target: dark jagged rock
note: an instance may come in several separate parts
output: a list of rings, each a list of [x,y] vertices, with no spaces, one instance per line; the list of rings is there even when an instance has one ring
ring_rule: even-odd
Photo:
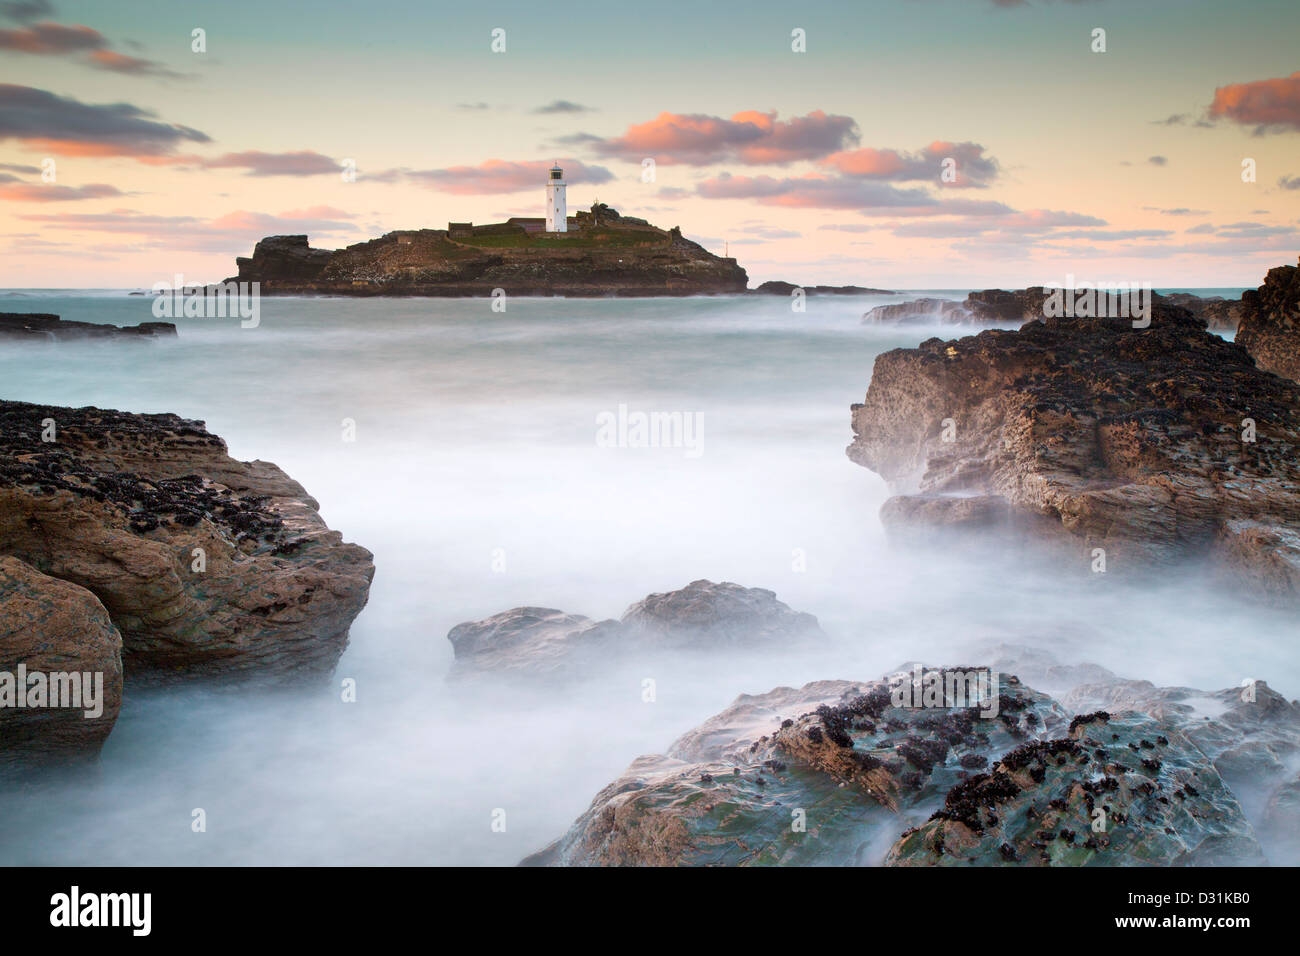
[[[1157,297],[1155,301],[1163,301],[1168,304],[1188,309],[1193,315],[1206,321],[1208,329],[1217,332],[1228,332],[1237,330],[1243,311],[1243,299],[1232,300],[1217,296],[1201,297],[1186,293],[1173,293],[1161,297]]]
[[[43,707],[17,707],[17,700],[4,700],[0,689],[0,767],[24,766],[95,756],[111,731],[120,710],[122,687],[121,636],[101,602],[86,588],[43,574],[16,558],[0,555],[0,679],[12,679],[15,694],[22,665],[25,677],[38,672],[45,684]],[[77,691],[79,706],[69,706],[66,698],[53,699],[51,684],[58,684],[70,693],[73,678],[82,685]],[[92,692],[93,702],[80,696],[83,689]]]
[[[780,280],[770,280],[760,284],[752,292],[757,294],[789,296],[797,289],[802,289],[806,295],[855,295],[878,294],[895,294],[887,290],[883,290],[853,285],[837,286],[822,285],[802,286]]]
[[[164,322],[147,322],[132,326],[120,327],[111,325],[62,320],[58,315],[39,313],[0,313],[0,340],[70,340],[111,338],[118,339],[141,339],[177,336],[175,324]]]
[[[864,315],[864,322],[875,323],[921,324],[930,323],[965,325],[1010,324],[1043,319],[1045,303],[1051,291],[1041,286],[1009,291],[996,289],[971,292],[962,302],[946,299],[926,298],[875,307]],[[1236,330],[1241,311],[1241,302],[1217,297],[1202,298],[1184,292],[1165,296],[1153,291],[1151,303],[1183,307],[1207,322],[1209,328],[1219,332]]]
[[[1204,323],[1184,310],[1156,303],[1148,329],[1134,329],[1129,319],[1063,318],[1027,323],[1018,331],[991,330],[953,341],[930,339],[915,349],[898,349],[878,356],[865,402],[853,407],[850,459],[882,475],[897,495],[881,512],[893,531],[919,534],[954,523],[999,524],[1034,541],[1054,541],[1071,560],[1091,561],[1093,548],[1104,548],[1109,565],[1137,575],[1177,561],[1210,556],[1222,571],[1284,602],[1300,599],[1300,386],[1258,369],[1244,348],[1205,331]]]
[[[1296,266],[1280,266],[1269,271],[1263,284],[1255,290],[1249,290],[1242,296],[1242,318],[1236,339],[1254,358],[1259,367],[1294,380],[1300,380],[1300,269]]]
[[[508,295],[605,296],[667,296],[736,293],[746,291],[747,275],[734,259],[715,256],[674,229],[666,231],[606,208],[603,214],[575,219],[577,228],[566,234],[531,234],[523,226],[507,223],[473,227],[453,235],[447,230],[398,231],[336,251],[311,249],[305,236],[274,236],[259,241],[252,257],[237,259],[238,276],[228,281],[258,281],[263,294],[490,296],[499,288]]]
[[[771,590],[698,580],[679,590],[651,595],[628,608],[620,621],[598,621],[550,608],[518,607],[482,620],[456,625],[448,634],[455,656],[453,675],[492,673],[551,677],[574,672],[583,665],[653,648],[714,649],[733,647],[773,647],[825,637],[813,615],[796,612],[777,599]]]
[[[320,519],[316,500],[272,463],[235,461],[227,455],[225,443],[199,423],[170,415],[140,415],[94,408],[76,409],[0,401],[0,554],[16,557],[48,576],[85,588],[103,604],[121,634],[127,679],[168,679],[196,675],[281,678],[329,673],[346,645],[349,625],[365,604],[374,569],[369,551],[345,542]]]

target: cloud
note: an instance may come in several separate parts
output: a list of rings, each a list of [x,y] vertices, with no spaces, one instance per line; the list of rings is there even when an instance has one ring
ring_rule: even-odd
[[[92,105],[35,88],[0,83],[0,141],[16,140],[34,148],[61,155],[146,157],[170,155],[183,142],[210,142],[208,135],[189,127],[156,121],[153,113],[127,103]]]
[[[1300,176],[1287,176],[1285,175],[1278,179],[1278,186],[1286,190],[1300,190]]]
[[[16,217],[25,221],[41,223],[42,227],[140,237],[135,242],[139,248],[170,251],[179,250],[234,254],[263,236],[275,234],[331,234],[346,238],[356,233],[352,215],[331,207],[312,207],[304,210],[290,210],[276,215],[240,210],[209,220],[191,216],[169,216],[137,213],[128,209],[117,209],[104,213],[75,213],[23,214]]]
[[[1268,79],[1227,85],[1217,88],[1208,112],[1211,117],[1226,119],[1239,124],[1255,126],[1257,134],[1273,129],[1291,129],[1300,131],[1300,70],[1287,77]]]
[[[1206,215],[1209,210],[1193,209],[1187,207],[1163,208],[1148,206],[1142,208],[1146,211],[1152,211],[1157,212],[1163,215],[1175,216],[1198,215]]]
[[[55,23],[43,22],[28,27],[15,29],[0,29],[0,49],[37,55],[62,55],[93,50],[107,46],[107,40],[101,33],[89,27],[80,25],[68,26]]]
[[[456,109],[466,111],[481,111],[490,109],[490,104],[480,101],[478,102],[466,102],[456,104]]]
[[[775,164],[781,165],[800,160],[818,159],[856,144],[860,140],[856,124],[850,117],[833,115],[818,110],[801,117],[779,120],[776,112],[742,111],[728,119],[704,114],[677,114],[666,112],[647,122],[630,126],[622,136],[610,139],[585,134],[565,138],[564,142],[588,144],[599,155],[639,160],[648,156],[663,164],[704,165],[728,160],[751,165]]]
[[[127,74],[177,77],[181,75],[153,61],[127,55],[113,51],[107,38],[97,30],[83,25],[67,25],[50,22],[38,22],[29,26],[12,29],[0,29],[0,49],[39,56],[83,56],[81,61],[95,68]]]
[[[31,175],[40,173],[41,169],[35,166],[19,164],[0,163],[0,170],[4,170]]]
[[[55,184],[19,183],[14,185],[0,186],[0,200],[9,201],[29,201],[36,202],[71,201],[119,196],[123,194],[111,184],[88,184],[76,187]]]
[[[537,108],[532,112],[540,114],[551,114],[591,112],[595,109],[567,100],[557,99],[548,104]]]
[[[998,160],[985,155],[985,147],[972,142],[955,143],[936,140],[918,152],[909,153],[891,149],[864,148],[834,153],[822,160],[822,164],[836,169],[845,175],[893,181],[929,181],[941,186],[961,188],[984,188],[1000,174]],[[952,161],[955,180],[950,183],[942,181],[947,160]]]
[[[928,216],[960,215],[973,216],[994,216],[1014,213],[1011,208],[1000,202],[956,199],[941,201],[920,188],[902,188],[878,181],[840,176],[830,177],[816,174],[779,178],[765,175],[753,177],[735,176],[725,172],[696,184],[696,194],[707,199],[750,199],[762,205],[796,208],[853,209],[863,215]]]
[[[1156,120],[1150,121],[1152,125],[1173,126],[1183,126],[1190,125],[1202,128],[1212,128],[1214,124],[1202,118],[1193,119],[1191,114],[1182,113],[1180,114],[1173,114],[1162,120]]]
[[[0,15],[8,19],[19,22],[28,22],[44,16],[50,16],[54,15],[54,9],[49,0],[11,0],[11,2],[0,3]]]
[[[1161,155],[1155,155],[1148,157],[1147,162],[1152,165],[1164,167],[1168,162],[1166,157]]]
[[[390,171],[382,176],[391,174],[428,185],[455,195],[474,195],[507,193],[539,188],[545,185],[552,160],[510,161],[491,159],[474,166],[457,166],[439,169]],[[566,182],[592,184],[608,182],[614,178],[612,173],[603,166],[589,165],[573,159],[563,159],[558,161],[563,168]]]
[[[231,152],[217,157],[208,158],[192,155],[161,157],[144,161],[152,165],[170,165],[180,167],[211,169],[241,169],[246,171],[246,175],[258,177],[275,176],[307,176],[331,173],[338,174],[342,168],[340,163],[320,153],[308,150],[280,153],[272,153],[255,150]]]

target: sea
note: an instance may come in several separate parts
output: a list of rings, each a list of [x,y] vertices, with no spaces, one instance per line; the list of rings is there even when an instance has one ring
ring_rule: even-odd
[[[232,319],[177,319],[177,339],[0,346],[0,399],[174,414],[204,421],[238,459],[273,461],[309,489],[330,526],[375,553],[376,580],[332,681],[315,686],[127,688],[121,715],[95,767],[0,788],[0,864],[314,864],[511,865],[555,839],[637,755],[663,752],[676,737],[744,695],[825,678],[872,680],[905,663],[967,664],[999,642],[1049,650],[1065,663],[1095,662],[1125,677],[1215,690],[1259,678],[1289,697],[1300,696],[1294,617],[1174,574],[1141,584],[1046,568],[1011,551],[974,561],[955,551],[900,552],[887,542],[877,514],[889,492],[881,478],[849,461],[850,404],[862,401],[878,354],[972,331],[964,326],[863,324],[870,307],[923,296],[963,298],[968,290],[912,290],[892,296],[810,296],[802,313],[783,297],[735,296],[661,299],[510,298],[502,312],[483,299],[262,298],[257,328]],[[770,589],[790,607],[816,615],[828,637],[822,648],[665,654],[609,667],[574,684],[522,687],[450,679],[452,626],[526,604],[608,619],[648,594],[673,590],[700,578]],[[153,320],[150,298],[116,290],[0,290],[0,311],[50,312],[74,320],[124,325]],[[694,426],[692,446],[643,447],[601,426],[639,413],[679,413]],[[1242,289],[1216,289],[1182,291],[1238,297]],[[356,701],[344,700],[343,680],[355,681]]]

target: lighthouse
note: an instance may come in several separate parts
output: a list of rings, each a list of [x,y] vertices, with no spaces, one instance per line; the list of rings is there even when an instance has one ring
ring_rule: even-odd
[[[567,210],[565,194],[566,190],[562,169],[557,164],[550,169],[547,183],[546,226],[546,232],[567,232]]]

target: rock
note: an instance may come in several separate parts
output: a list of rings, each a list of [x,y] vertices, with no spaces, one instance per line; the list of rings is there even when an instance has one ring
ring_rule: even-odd
[[[490,671],[500,673],[516,670],[535,676],[551,676],[568,671],[591,653],[609,649],[618,636],[619,626],[615,621],[596,622],[586,617],[548,608],[518,607],[479,621],[457,625],[447,634],[455,652],[454,673]]]
[[[1230,300],[1219,296],[1201,297],[1186,293],[1174,293],[1160,297],[1159,301],[1163,301],[1168,304],[1188,309],[1193,315],[1206,321],[1209,330],[1217,332],[1228,332],[1237,330],[1241,318],[1243,307],[1242,300]]]
[[[277,679],[329,674],[346,645],[349,626],[364,605],[374,570],[370,553],[329,530],[319,516],[317,502],[276,466],[263,461],[239,462],[227,456],[225,443],[198,423],[171,415],[140,415],[94,408],[76,409],[0,401],[0,555],[13,555],[47,575],[84,587],[99,599],[121,633],[126,677],[159,680],[195,675]]]
[[[902,303],[879,306],[867,312],[862,319],[869,323],[929,324],[937,323],[965,325],[1006,324],[1045,319],[1044,306],[1050,291],[1042,287],[1031,287],[1026,289],[1011,291],[995,289],[971,292],[962,302],[946,299],[922,298]],[[1241,302],[1217,297],[1201,298],[1187,293],[1178,293],[1167,296],[1151,292],[1152,304],[1174,305],[1186,308],[1216,331],[1231,331],[1236,329],[1241,313]]]
[[[802,289],[806,295],[840,295],[895,294],[890,291],[852,285],[839,286],[817,285],[802,285],[776,280],[771,280],[762,283],[751,291],[755,294],[789,296],[797,289]]]
[[[700,579],[677,591],[651,595],[628,608],[620,621],[600,621],[550,608],[518,607],[482,620],[457,625],[447,634],[454,651],[453,676],[475,673],[512,673],[535,677],[574,673],[582,665],[660,648],[712,650],[736,647],[774,647],[825,637],[813,615],[793,611],[768,590]]]
[[[823,636],[814,615],[794,611],[777,599],[774,592],[759,588],[748,588],[729,582],[716,583],[706,580],[697,580],[676,591],[652,594],[628,608],[621,620],[624,631],[643,642],[676,647],[716,647],[777,645]]]
[[[121,636],[102,604],[91,592],[75,584],[51,577],[12,557],[0,556],[0,685],[13,681],[9,688],[0,686],[0,768],[95,756],[112,729],[120,709],[122,689]],[[16,707],[17,699],[6,700],[4,695],[21,685],[34,690],[30,677],[42,674],[47,693],[43,707]],[[69,675],[77,681],[76,697],[54,699],[50,685],[73,688],[61,675]],[[91,690],[92,700],[80,696],[81,690]],[[19,681],[21,665],[28,680]]]
[[[39,313],[0,313],[0,340],[64,340],[112,338],[139,339],[167,337],[176,337],[175,324],[164,322],[147,322],[132,326],[121,327],[110,325],[62,320],[58,315]]]
[[[1236,339],[1254,358],[1258,367],[1293,380],[1300,380],[1300,269],[1296,266],[1280,266],[1269,271],[1263,284],[1255,290],[1248,290],[1242,297],[1242,316]]]
[[[1143,714],[1118,716],[1099,712],[1074,718],[1067,734],[1029,742],[1000,757],[988,773],[978,773],[947,791],[943,806],[925,824],[903,836],[890,851],[886,866],[966,865],[1159,866],[1261,864],[1262,852],[1236,798],[1202,752],[1178,731]]]
[[[1257,369],[1244,348],[1212,334],[1185,310],[1156,304],[1149,329],[1134,329],[1127,319],[1056,318],[1027,323],[1018,331],[990,330],[951,342],[933,338],[914,349],[897,349],[878,356],[865,402],[852,408],[853,440],[848,457],[881,475],[903,500],[892,500],[881,510],[891,532],[1001,523],[1031,541],[1052,543],[1073,561],[1091,561],[1093,548],[1105,548],[1109,568],[1142,575],[1177,562],[1210,556],[1221,572],[1283,603],[1295,602],[1300,590],[1300,387]],[[989,497],[1005,500],[1003,512]]]
[[[947,323],[960,324],[971,323],[975,321],[972,314],[962,303],[951,300],[932,298],[923,298],[906,302],[877,306],[864,314],[863,321],[867,323],[882,324],[888,323],[907,324]]]
[[[1061,705],[1011,676],[1001,676],[997,711],[948,698],[937,706],[908,706],[894,695],[899,675],[887,680],[864,682],[827,681],[740,698],[729,708],[683,736],[664,754],[641,757],[599,794],[563,837],[522,862],[526,865],[970,865],[1170,865],[1263,863],[1262,849],[1231,782],[1212,756],[1229,752],[1214,741],[1238,740],[1233,716],[1196,723],[1177,711],[1070,714]],[[1291,780],[1268,802],[1277,818],[1275,829],[1294,824]],[[1007,651],[1066,674],[1048,655],[1008,646]],[[975,673],[970,667],[942,671],[945,680]],[[1095,676],[1104,671],[1079,664],[1077,674]]]
[[[272,236],[259,241],[252,257],[237,258],[238,276],[225,281],[259,282],[262,294],[414,295],[429,296],[491,296],[496,288],[512,295],[613,296],[653,296],[740,293],[746,291],[748,275],[733,259],[718,257],[674,231],[666,231],[608,210],[596,223],[588,213],[578,229],[561,235],[533,235],[510,223],[476,226],[452,236],[448,230],[421,229],[391,232],[379,238],[332,251],[309,248],[307,236]]]
[[[240,257],[236,259],[239,281],[254,281],[290,283],[311,282],[319,278],[334,255],[332,250],[314,249],[310,247],[307,235],[283,235],[266,237],[256,243],[252,257]]]

